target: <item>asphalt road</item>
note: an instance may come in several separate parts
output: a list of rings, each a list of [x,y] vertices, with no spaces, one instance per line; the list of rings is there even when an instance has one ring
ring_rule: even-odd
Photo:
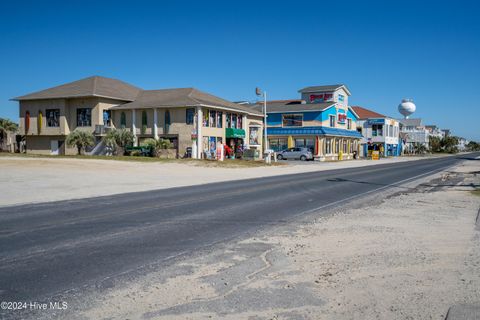
[[[72,289],[77,289],[87,286],[99,287],[109,284],[106,280],[140,270],[147,270],[179,255],[193,253],[206,246],[240,236],[267,226],[280,223],[307,212],[319,211],[320,215],[323,208],[345,202],[369,193],[377,192],[408,179],[440,171],[464,159],[477,157],[479,153],[468,155],[373,166],[227,182],[85,199],[8,207],[0,207],[0,300],[44,300]],[[36,190],[25,190],[26,196]]]

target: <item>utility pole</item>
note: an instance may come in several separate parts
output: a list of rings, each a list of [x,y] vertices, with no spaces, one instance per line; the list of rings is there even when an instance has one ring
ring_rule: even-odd
[[[263,109],[264,117],[264,142],[265,140],[264,147],[264,152],[265,152],[270,149],[269,148],[268,138],[267,129],[267,95],[266,91],[261,92],[263,91],[261,89],[257,87],[256,90],[256,95],[259,96],[263,96],[264,100],[264,105]]]

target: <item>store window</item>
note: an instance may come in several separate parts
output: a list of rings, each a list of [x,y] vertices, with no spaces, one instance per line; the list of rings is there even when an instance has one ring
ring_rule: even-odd
[[[344,139],[343,142],[343,153],[347,153],[347,149],[348,151],[347,146],[347,140]]]
[[[47,123],[47,127],[58,127],[60,126],[59,122],[60,118],[60,109],[47,109],[46,112]]]
[[[338,154],[340,149],[339,148],[339,140],[337,139],[335,139],[335,153]]]
[[[237,120],[237,124],[238,122],[237,127],[238,129],[242,129],[243,127],[243,117],[240,115],[238,115]]]
[[[236,114],[232,114],[232,117],[231,122],[232,128],[237,128],[237,116]]]
[[[277,152],[279,151],[286,150],[288,147],[288,143],[286,138],[276,138],[272,139],[269,139],[269,148]]]
[[[77,126],[80,127],[87,127],[91,126],[91,108],[78,108],[77,111]]]
[[[186,124],[190,124],[188,125],[194,124],[195,109],[193,108],[187,108],[186,111]]]
[[[282,121],[283,127],[301,127],[303,124],[303,116],[298,114],[286,114],[288,115],[283,115],[283,119]]]
[[[332,139],[330,138],[326,138],[325,143],[325,154],[332,154]]]
[[[222,128],[223,126],[223,113],[219,111],[217,111],[217,128]]]
[[[249,144],[252,145],[260,145],[259,132],[260,134],[260,127],[250,127],[249,130]]]
[[[299,138],[295,139],[295,147],[302,147],[310,149],[310,151],[312,151],[313,152],[315,148],[315,144],[314,139],[310,138],[305,139],[303,138]]]
[[[335,127],[335,115],[330,115],[329,117],[329,121],[330,123],[329,122],[330,127]]]

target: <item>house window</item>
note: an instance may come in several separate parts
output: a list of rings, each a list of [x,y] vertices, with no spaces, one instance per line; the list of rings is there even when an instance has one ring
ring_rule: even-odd
[[[147,123],[148,123],[147,113],[144,109],[142,112],[141,123],[142,121],[141,134],[144,135],[146,134],[147,127],[148,127]]]
[[[237,128],[237,116],[236,114],[232,114],[232,117],[231,122],[232,128]]]
[[[47,127],[58,127],[60,126],[59,122],[60,116],[60,109],[47,109],[46,112],[47,123]]]
[[[217,111],[217,128],[222,128],[223,126],[223,113],[219,111]]]
[[[352,129],[352,120],[351,119],[347,119],[347,129],[350,130]]]
[[[217,120],[216,117],[216,111],[212,110],[208,113],[210,114],[209,119],[209,121],[210,127],[215,128],[217,126],[216,121]]]
[[[303,126],[303,116],[298,114],[285,114],[287,115],[283,115],[283,121],[282,119],[283,127],[299,127]]]
[[[330,115],[329,117],[329,121],[330,127],[335,127],[335,115]]]
[[[238,129],[242,129],[243,127],[242,118],[244,118],[240,115],[238,115],[237,120],[237,127]]]
[[[383,125],[372,125],[372,136],[383,136]]]
[[[332,139],[330,138],[326,138],[325,143],[325,154],[331,154],[332,152]]]
[[[230,113],[226,113],[226,126],[227,128],[231,128],[231,115]]]
[[[120,124],[121,128],[125,128],[126,126],[126,116],[125,112],[121,112],[120,119]]]
[[[186,111],[186,124],[194,124],[195,109],[193,108],[187,108]]]
[[[338,99],[340,102],[344,102],[344,95],[340,94],[338,95]]]
[[[207,110],[209,109],[205,110],[205,112],[203,116],[203,126],[205,127],[209,127],[209,110]]]
[[[169,129],[171,124],[171,119],[169,110],[166,110],[165,113],[165,121],[164,125],[165,123],[164,130],[165,134],[167,134],[169,133]]]
[[[80,127],[89,127],[92,125],[91,120],[91,108],[78,108],[77,111],[77,126]]]

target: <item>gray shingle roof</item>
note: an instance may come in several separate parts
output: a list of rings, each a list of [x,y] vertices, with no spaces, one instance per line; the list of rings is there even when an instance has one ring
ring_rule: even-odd
[[[422,122],[421,118],[412,118],[410,119],[399,119],[399,122],[404,126],[410,126],[417,127],[421,127],[422,125],[421,120]]]
[[[250,114],[261,115],[263,114],[254,109],[249,106],[237,104],[193,88],[177,88],[175,89],[145,90],[140,92],[135,101],[120,105],[112,108],[112,110],[142,108],[167,107],[203,106],[206,105],[226,108]]]
[[[334,102],[312,103],[308,103],[291,104],[283,102],[277,102],[275,101],[271,103],[267,101],[267,113],[291,112],[300,111],[322,111],[336,104]],[[263,108],[264,104],[261,102],[249,106],[254,109],[260,111],[258,112],[263,112]]]
[[[52,99],[65,98],[88,97],[103,97],[126,101],[133,101],[141,90],[141,89],[119,80],[97,76],[90,77],[40,91],[11,99],[19,101],[26,100]]]
[[[302,89],[301,88],[298,92],[302,93],[309,92],[321,92],[334,91],[339,88],[343,87],[350,96],[350,92],[346,85],[342,84],[334,84],[332,85],[312,86],[306,87]]]

